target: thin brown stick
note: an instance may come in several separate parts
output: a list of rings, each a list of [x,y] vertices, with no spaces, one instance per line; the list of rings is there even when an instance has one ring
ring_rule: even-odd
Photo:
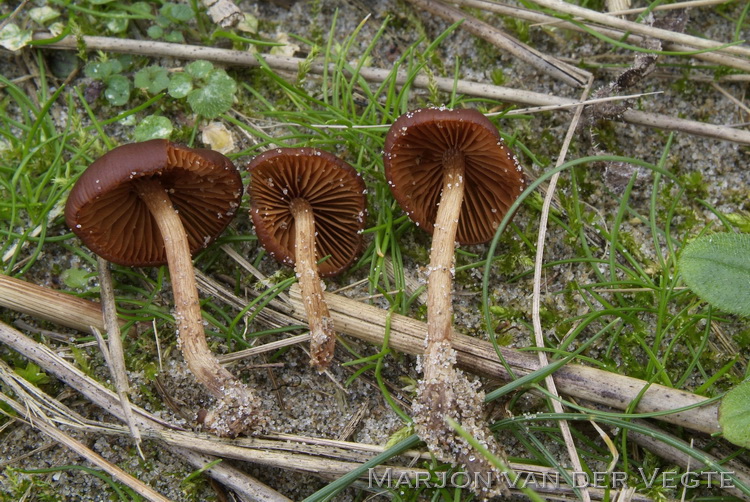
[[[508,5],[487,0],[454,0],[454,2],[464,6],[482,9],[487,11],[528,21],[537,25],[547,25],[554,24],[555,27],[582,33],[587,32],[580,26],[537,11],[522,8],[516,5]],[[749,62],[743,59],[720,52],[706,52],[690,55],[693,58],[738,69],[748,68]],[[626,31],[589,23],[582,20],[581,23],[590,29],[616,40],[624,39],[627,43],[641,45],[646,37]],[[664,41],[664,50],[679,52],[690,52],[696,50],[692,47],[674,42]],[[658,5],[656,9],[676,6],[679,4]],[[620,15],[619,11],[609,15]]]
[[[140,457],[144,458],[141,448],[141,438],[139,429],[135,423],[128,395],[129,391],[129,384],[124,357],[124,353],[116,308],[113,284],[108,261],[98,256],[98,263],[102,312],[109,342],[108,347],[102,347],[102,351],[108,351],[108,361],[110,365],[110,369],[125,417]]]
[[[698,406],[690,410],[655,416],[660,420],[710,434],[719,432],[717,403],[707,403],[708,399],[699,395],[590,367],[568,363],[553,374],[560,393],[606,405],[619,410],[626,410],[633,401],[638,401],[634,413],[668,413],[673,410],[690,406]],[[387,312],[373,306],[365,305],[350,299],[325,292],[325,298],[338,331],[382,346],[385,331]],[[456,333],[453,337],[453,347],[456,351],[458,366],[473,373],[508,381],[513,379],[499,359],[491,343]],[[421,354],[427,330],[425,323],[397,314],[390,314],[390,347],[398,351],[410,354]],[[518,378],[541,368],[535,354],[501,346],[500,353]],[[303,321],[305,316],[298,286],[291,286],[290,295],[294,309],[290,315]]]
[[[740,56],[746,58],[750,57],[750,47],[742,45],[735,45],[723,48],[724,43],[641,24],[623,19],[610,14],[601,13],[559,0],[530,0],[534,3],[560,13],[568,14],[623,30],[666,41],[681,43],[695,48],[706,49],[715,49],[719,51]]]
[[[37,364],[49,373],[76,390],[92,402],[123,422],[124,416],[116,394],[69,363],[49,348],[32,340],[4,323],[0,323],[0,341]],[[224,463],[219,463],[204,472],[251,500],[289,502],[287,498],[243,472]],[[170,443],[171,449],[197,468],[203,468],[217,459],[209,453],[216,453],[216,447],[212,451],[207,445],[216,442],[212,439],[207,439],[204,451],[200,452],[191,450],[191,441],[186,438],[181,444]],[[132,406],[137,424],[145,437],[151,432],[162,432],[174,427],[136,406]]]
[[[101,306],[96,303],[76,297],[70,294],[32,284],[28,282],[8,276],[0,274],[0,307],[6,308],[27,314],[31,316],[84,332],[89,333],[92,326],[102,331],[106,331],[102,316]],[[122,326],[125,321],[119,321]]]
[[[256,67],[260,65],[257,55],[241,51],[150,41],[144,41],[102,37],[81,37],[88,50],[98,50],[157,57],[173,57],[183,59],[202,59],[232,65]],[[400,71],[395,74],[395,84],[402,85],[409,81],[417,88],[429,88],[436,85],[440,90],[534,106],[547,105],[576,104],[576,100],[516,89],[443,77],[429,78],[423,74],[411,80],[406,72]],[[733,128],[633,110],[627,110],[620,118],[625,122],[670,131],[678,131],[743,144],[750,144],[750,132]],[[305,59],[271,55],[262,55],[264,60],[272,69],[297,73],[300,64],[306,63]],[[368,67],[363,67],[359,69],[359,76],[371,82],[382,82],[394,77],[391,70]],[[67,37],[61,40],[42,46],[46,49],[78,50],[77,38]],[[313,74],[322,74],[325,68],[323,64],[311,64],[308,70]],[[50,34],[36,34],[34,39],[45,40],[51,38]],[[328,70],[334,69],[331,65]]]
[[[16,396],[24,400],[20,403],[6,395],[0,393],[3,402],[7,403],[21,416],[25,418],[28,425],[37,429],[55,441],[83,457],[93,465],[99,468],[140,495],[153,502],[170,502],[170,499],[163,496],[116,465],[108,461],[82,443],[57,428],[52,421],[42,412],[40,407],[32,405],[33,400],[15,380],[15,374],[7,364],[0,359],[0,379],[13,389]]]
[[[462,28],[494,45],[502,51],[507,53],[542,72],[567,84],[576,87],[584,85],[588,77],[586,72],[542,53],[523,43],[499,29],[455,8],[436,0],[407,0],[417,8],[431,13],[451,23],[462,21]]]

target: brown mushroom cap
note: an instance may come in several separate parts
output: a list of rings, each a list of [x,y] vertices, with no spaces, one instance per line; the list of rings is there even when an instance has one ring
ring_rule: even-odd
[[[324,151],[310,148],[281,148],[267,151],[255,158],[247,167],[251,174],[249,193],[251,198],[251,214],[259,240],[272,256],[282,263],[293,266],[295,262],[295,227],[290,205],[291,201],[297,198],[305,199],[313,208],[316,232],[315,242],[317,260],[329,256],[317,269],[321,277],[336,275],[348,267],[360,255],[363,239],[360,231],[364,228],[366,217],[366,192],[364,182],[354,168],[334,155]]]
[[[456,240],[462,244],[477,244],[490,240],[509,208],[525,187],[522,169],[511,151],[506,147],[495,126],[481,113],[473,109],[453,110],[438,108],[430,108],[408,112],[397,119],[390,128],[385,141],[384,156],[385,174],[394,196],[402,208],[417,225],[432,234],[443,184],[442,167],[444,155],[449,152],[461,152],[465,161],[465,188]]]
[[[66,222],[76,235],[96,254],[112,262],[128,266],[152,266],[167,263],[162,235],[149,210],[137,194],[133,181],[147,177],[157,178],[167,192],[184,225],[192,254],[206,247],[221,233],[231,220],[240,204],[243,188],[239,172],[229,159],[213,150],[189,148],[166,140],[157,139],[140,143],[128,144],[115,148],[98,159],[82,174],[71,191],[65,209]]]

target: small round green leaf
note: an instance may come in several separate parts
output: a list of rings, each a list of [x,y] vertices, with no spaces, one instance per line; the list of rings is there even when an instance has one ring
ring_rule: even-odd
[[[171,3],[165,3],[160,9],[160,14],[173,20],[179,22],[186,22],[192,19],[195,15],[191,7],[187,4]]]
[[[61,272],[60,277],[65,285],[69,288],[74,289],[82,289],[87,286],[93,276],[90,272],[77,268],[69,268],[71,269],[66,269]]]
[[[191,91],[187,97],[188,102],[194,112],[206,118],[214,118],[230,109],[233,103],[234,95],[236,91],[236,82],[222,70],[214,70],[210,74],[206,85],[202,88]]]
[[[166,42],[175,43],[185,43],[185,38],[181,31],[176,30],[172,30],[165,34],[164,39]]]
[[[188,75],[184,73],[176,73],[171,77],[168,88],[168,92],[171,97],[178,99],[184,98],[193,89],[192,78]]]
[[[115,17],[110,19],[106,23],[107,29],[112,33],[122,33],[127,29],[128,25],[128,21],[127,17]]]
[[[200,79],[206,79],[213,68],[213,64],[211,62],[203,60],[198,60],[185,65],[185,72],[195,78]]]
[[[147,29],[147,35],[152,39],[153,39],[157,40],[162,38],[164,33],[164,29],[161,27],[157,25],[153,25]]]
[[[134,77],[134,85],[139,88],[145,89],[151,94],[156,94],[167,88],[169,84],[169,75],[167,69],[160,66],[153,65],[142,69],[137,72]]]
[[[173,126],[171,122],[167,117],[150,115],[144,118],[136,127],[134,133],[134,137],[135,141],[140,142],[146,141],[152,139],[168,139],[173,131]]]
[[[682,252],[679,259],[679,268],[686,283],[695,294],[712,305],[725,311],[750,317],[750,234],[719,233],[700,237],[689,243]]]
[[[740,447],[750,448],[750,380],[743,382],[726,394],[722,399],[719,409],[719,420],[725,439]]]
[[[126,104],[129,98],[131,89],[129,80],[125,77],[121,75],[113,75],[106,80],[107,86],[104,93],[107,100],[114,106],[122,106]]]

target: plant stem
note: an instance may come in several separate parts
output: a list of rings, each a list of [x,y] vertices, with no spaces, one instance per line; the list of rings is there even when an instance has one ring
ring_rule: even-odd
[[[335,335],[333,322],[323,297],[323,291],[318,273],[315,252],[315,222],[312,206],[305,199],[297,198],[290,202],[290,209],[294,218],[295,228],[295,271],[300,284],[309,326],[311,338],[311,362],[317,369],[322,370],[329,366],[333,359],[335,344]]]

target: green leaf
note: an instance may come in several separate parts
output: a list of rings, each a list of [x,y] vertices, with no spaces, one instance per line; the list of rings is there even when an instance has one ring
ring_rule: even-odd
[[[82,289],[87,286],[92,276],[88,271],[78,268],[72,268],[61,271],[60,277],[65,285],[69,288],[74,289]]]
[[[23,30],[13,23],[9,23],[0,30],[0,45],[6,49],[12,51],[16,51],[22,48],[32,41],[32,34],[31,30]]]
[[[181,31],[173,30],[165,34],[164,41],[172,43],[184,43],[185,41],[184,37]]]
[[[134,85],[139,88],[145,89],[151,94],[156,94],[166,89],[169,84],[169,75],[167,69],[160,66],[153,65],[142,69],[137,72],[134,77]]]
[[[114,17],[106,21],[107,29],[112,33],[122,33],[127,29],[128,25],[128,19],[125,17]]]
[[[107,100],[114,106],[123,106],[128,102],[131,88],[129,80],[125,77],[121,75],[113,75],[106,80],[107,86],[104,93]]]
[[[722,399],[719,409],[719,420],[723,433],[725,439],[741,447],[750,448],[750,379],[741,383],[725,395]]]
[[[35,385],[40,385],[48,383],[50,379],[48,375],[42,371],[40,367],[30,361],[25,368],[15,368],[16,373],[29,382]]]
[[[725,311],[750,317],[750,234],[719,233],[700,237],[686,245],[679,258],[679,267],[686,284],[702,299],[714,306]]]
[[[149,17],[152,11],[150,2],[139,1],[139,2],[132,3],[129,7],[129,9],[132,13],[141,15],[143,17]]]
[[[746,211],[740,211],[736,213],[725,214],[726,218],[730,223],[741,231],[746,233],[750,233],[750,212]]]
[[[177,73],[172,76],[169,83],[168,90],[169,95],[174,98],[179,99],[186,97],[193,88],[191,75],[183,73]]]
[[[122,64],[117,59],[107,60],[108,61],[91,62],[86,65],[84,69],[84,75],[89,78],[101,80],[104,80],[113,75],[122,71]]]
[[[203,60],[199,60],[190,63],[185,66],[185,72],[193,77],[197,79],[203,79],[207,78],[209,74],[213,69],[213,65],[211,62]]]
[[[144,118],[136,127],[134,133],[134,141],[141,142],[156,138],[168,139],[173,131],[173,126],[171,122],[167,117],[150,115]]]
[[[147,31],[147,35],[152,39],[160,39],[162,38],[164,33],[164,29],[161,27],[157,25],[152,25],[154,26],[149,27]]]
[[[230,109],[233,103],[234,95],[236,91],[236,82],[221,69],[212,71],[209,76],[207,84],[202,88],[191,91],[187,97],[188,102],[194,112],[206,118],[214,118]]]
[[[160,14],[175,21],[181,22],[185,22],[190,20],[194,17],[194,13],[191,7],[187,4],[165,3],[160,10]]]
[[[55,19],[61,15],[59,11],[50,7],[47,6],[43,7],[38,7],[30,9],[28,12],[29,17],[40,25],[44,25],[50,21]]]

